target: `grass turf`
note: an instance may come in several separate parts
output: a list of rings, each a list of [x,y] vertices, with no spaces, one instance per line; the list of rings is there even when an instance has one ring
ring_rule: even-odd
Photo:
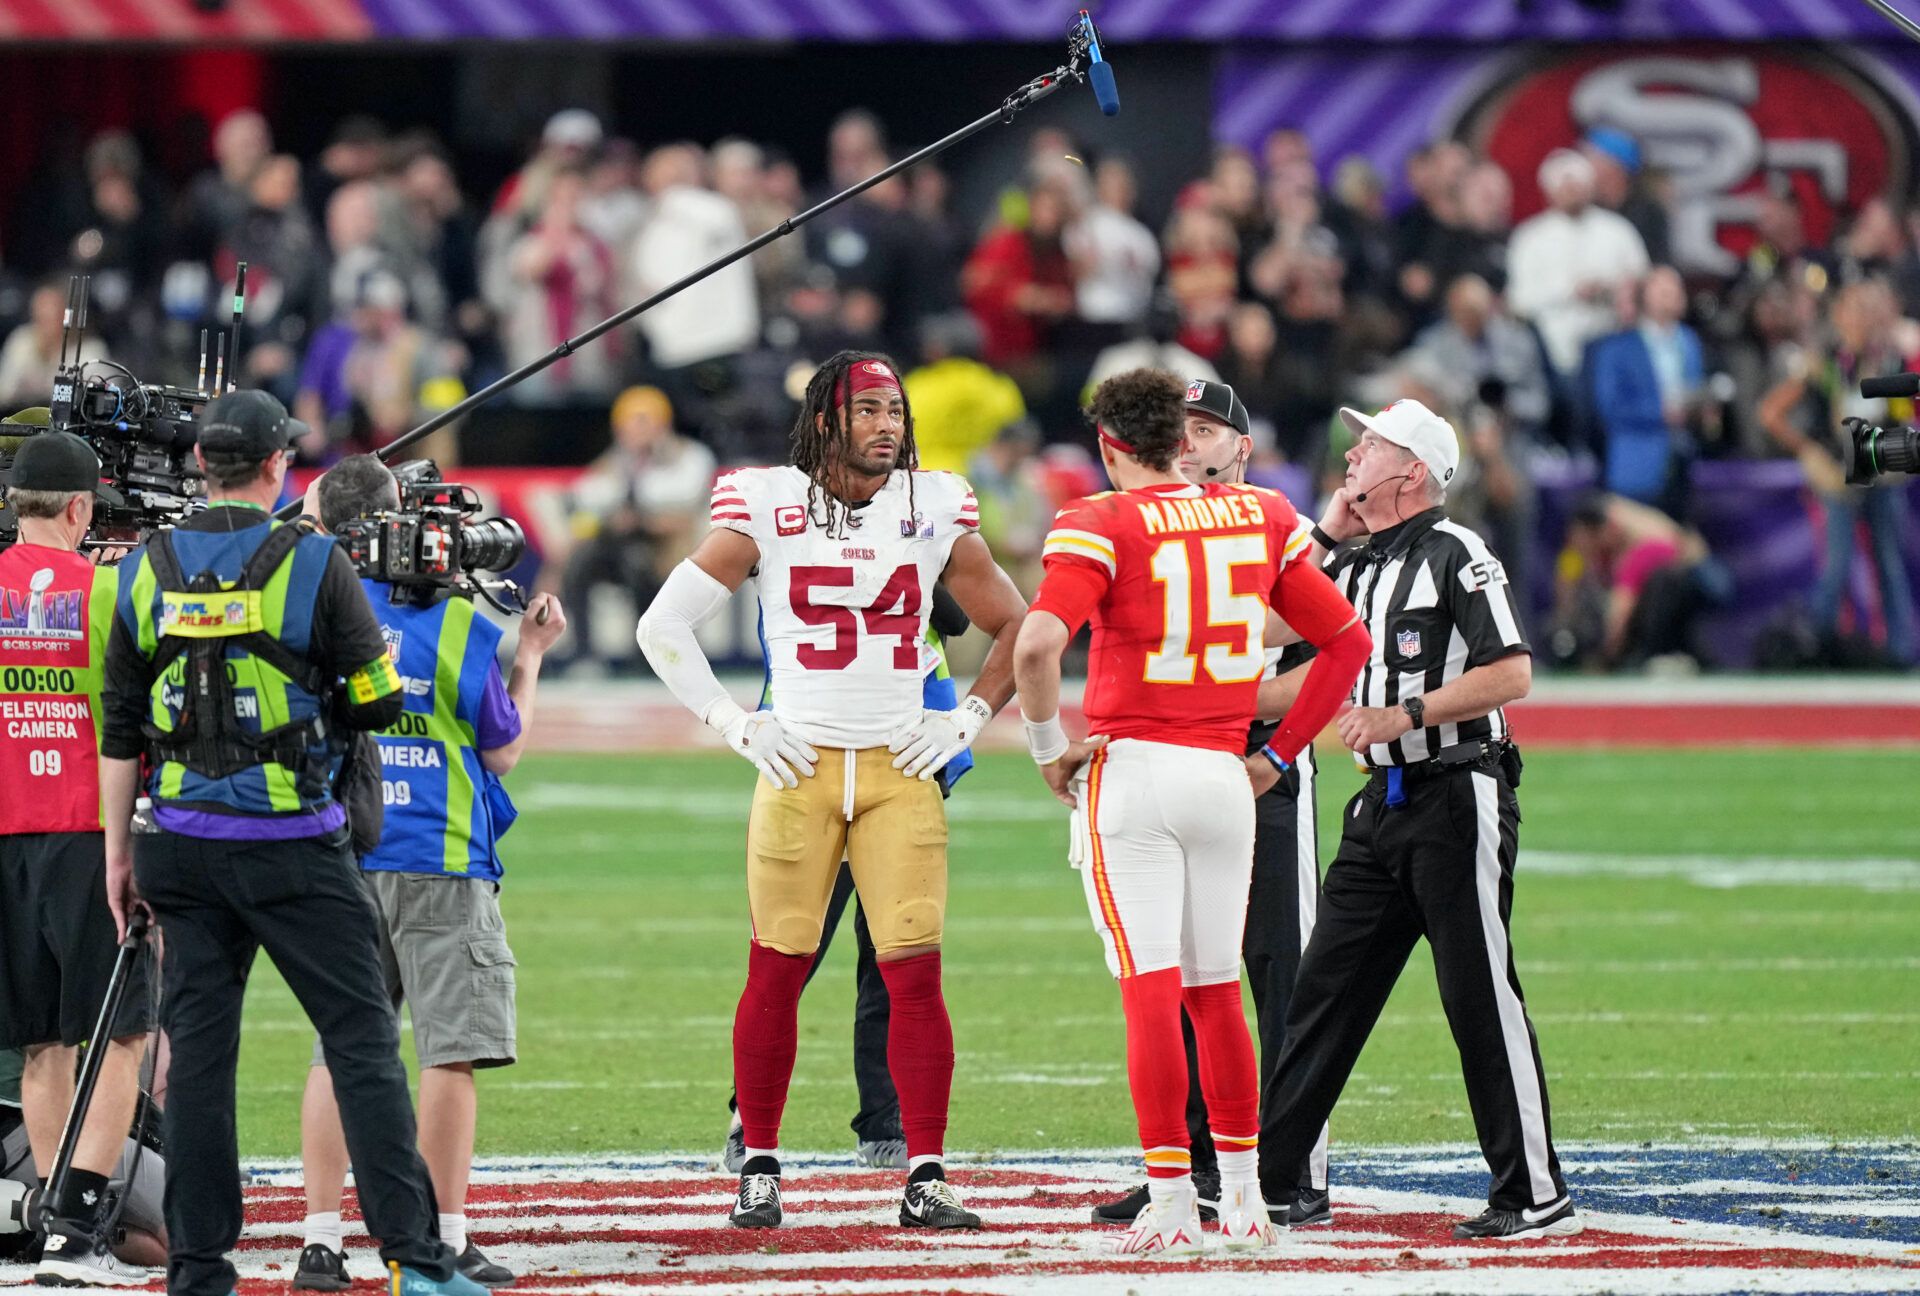
[[[1687,877],[1595,873],[1591,857],[1682,856],[1811,860],[1920,857],[1920,829],[1910,812],[1914,761],[1880,751],[1538,751],[1529,754],[1513,944],[1549,1075],[1557,1136],[1614,1140],[1702,1135],[1913,1139],[1920,1116],[1911,1096],[1920,1073],[1920,888],[1868,890],[1854,883],[1715,887]],[[506,843],[505,915],[519,965],[519,1065],[483,1075],[479,1153],[708,1150],[725,1132],[732,1011],[744,973],[747,940],[741,856],[752,771],[725,753],[642,756],[529,756],[511,782],[524,813]],[[1127,1145],[1132,1139],[1119,1006],[1084,909],[1079,879],[1064,866],[1065,819],[1022,755],[987,754],[954,795],[946,977],[959,1057],[948,1146],[963,1150]],[[1424,946],[1415,953],[1335,1115],[1335,1139],[1355,1143],[1470,1142],[1474,1131]],[[240,1081],[240,1145],[252,1157],[297,1155],[297,1107],[312,1037],[291,995],[263,959],[250,987]],[[851,1146],[851,924],[802,1005],[799,1062],[782,1138],[788,1148],[830,1150]],[[1322,779],[1323,861],[1331,858],[1341,804],[1360,784],[1350,767],[1329,756]],[[1579,852],[1589,867],[1528,876],[1527,851]]]

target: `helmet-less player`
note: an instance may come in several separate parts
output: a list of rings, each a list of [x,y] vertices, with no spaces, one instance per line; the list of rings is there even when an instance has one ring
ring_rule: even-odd
[[[1314,797],[1317,771],[1312,745],[1307,745],[1285,775],[1256,799],[1252,875],[1242,953],[1254,1001],[1263,1092],[1282,1049],[1287,1008],[1301,953],[1314,922],[1319,884]],[[1252,444],[1250,415],[1231,385],[1194,379],[1186,387],[1185,446],[1176,464],[1182,476],[1197,485],[1244,483]],[[1330,1223],[1325,1133],[1295,1180],[1261,1184],[1272,1222],[1296,1227]],[[1219,1178],[1199,1069],[1198,1052],[1190,1021],[1183,1020],[1188,1066],[1187,1128],[1192,1147],[1194,1180],[1204,1219],[1218,1200]],[[1315,649],[1302,641],[1274,648],[1275,634],[1268,632],[1262,703],[1273,700],[1278,689],[1291,699],[1303,684]],[[1096,1223],[1130,1225],[1148,1204],[1150,1189],[1145,1184],[1125,1197],[1094,1208]],[[1276,735],[1277,722],[1257,719],[1247,732],[1245,752],[1266,769],[1260,750]]]
[[[1044,548],[1044,582],[1019,637],[1015,664],[1030,748],[1055,796],[1075,808],[1074,851],[1127,1018],[1128,1072],[1149,1179],[1149,1201],[1119,1245],[1123,1254],[1196,1254],[1202,1246],[1186,1125],[1187,1074],[1179,1018],[1183,1006],[1193,1020],[1221,1177],[1220,1223],[1229,1247],[1263,1247],[1274,1236],[1256,1179],[1258,1080],[1241,1006],[1239,968],[1253,851],[1254,799],[1242,753],[1266,661],[1262,643],[1270,609],[1321,650],[1287,719],[1265,750],[1274,762],[1287,765],[1333,716],[1365,660],[1370,641],[1353,608],[1305,556],[1310,539],[1284,496],[1252,486],[1187,482],[1176,466],[1185,445],[1185,381],[1160,370],[1134,370],[1103,382],[1092,401],[1104,463],[1116,489],[1061,509]],[[1084,706],[1091,742],[1068,743],[1057,715],[1061,654],[1076,628],[1091,617],[1093,633]]]
[[[713,530],[671,576],[639,625],[638,640],[650,664],[679,699],[760,770],[748,828],[747,871],[752,933],[748,975],[734,1027],[735,1082],[747,1153],[731,1221],[741,1227],[774,1227],[782,1221],[778,1132],[796,1053],[796,1009],[844,849],[862,899],[890,998],[889,1065],[899,1098],[910,1171],[900,1214],[903,1226],[978,1228],[945,1182],[942,1157],[953,1063],[952,1034],[939,983],[946,887],[946,821],[935,774],[970,742],[1012,692],[1011,652],[1024,604],[978,535],[978,507],[964,478],[916,470],[912,417],[893,364],[872,352],[841,352],[814,374],[794,429],[790,465],[726,473],[713,490]],[[757,713],[743,710],[718,683],[693,634],[752,575],[761,604],[773,706]],[[972,621],[996,640],[970,695],[951,712],[922,708],[925,638],[934,582],[942,580]]]

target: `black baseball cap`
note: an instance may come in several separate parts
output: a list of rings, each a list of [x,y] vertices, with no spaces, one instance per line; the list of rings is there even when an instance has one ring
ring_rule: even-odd
[[[1230,385],[1217,381],[1193,380],[1187,385],[1185,401],[1188,406],[1231,426],[1243,436],[1251,436],[1250,415]]]
[[[44,491],[92,492],[109,504],[121,507],[126,502],[119,492],[101,482],[102,464],[92,448],[80,436],[65,432],[43,432],[24,438],[16,452],[12,466],[6,477],[6,484],[14,489]]]
[[[203,451],[235,454],[262,460],[276,452],[284,450],[296,439],[307,434],[308,425],[291,417],[282,403],[269,393],[257,390],[238,390],[221,395],[208,405],[198,421],[198,443]]]

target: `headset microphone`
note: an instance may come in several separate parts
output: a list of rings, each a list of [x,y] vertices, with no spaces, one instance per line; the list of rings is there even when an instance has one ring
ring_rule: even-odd
[[[1364,503],[1371,494],[1390,482],[1409,478],[1411,473],[1388,478],[1375,483],[1366,490],[1356,494],[1353,498],[1353,503]]]
[[[1208,467],[1204,472],[1209,478],[1218,476],[1222,470],[1216,467]]]

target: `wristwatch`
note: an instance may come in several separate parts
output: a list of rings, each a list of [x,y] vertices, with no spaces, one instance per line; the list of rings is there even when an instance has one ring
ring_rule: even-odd
[[[1412,727],[1416,730],[1425,728],[1424,713],[1424,698],[1417,696],[1403,700],[1400,705],[1410,718]]]

